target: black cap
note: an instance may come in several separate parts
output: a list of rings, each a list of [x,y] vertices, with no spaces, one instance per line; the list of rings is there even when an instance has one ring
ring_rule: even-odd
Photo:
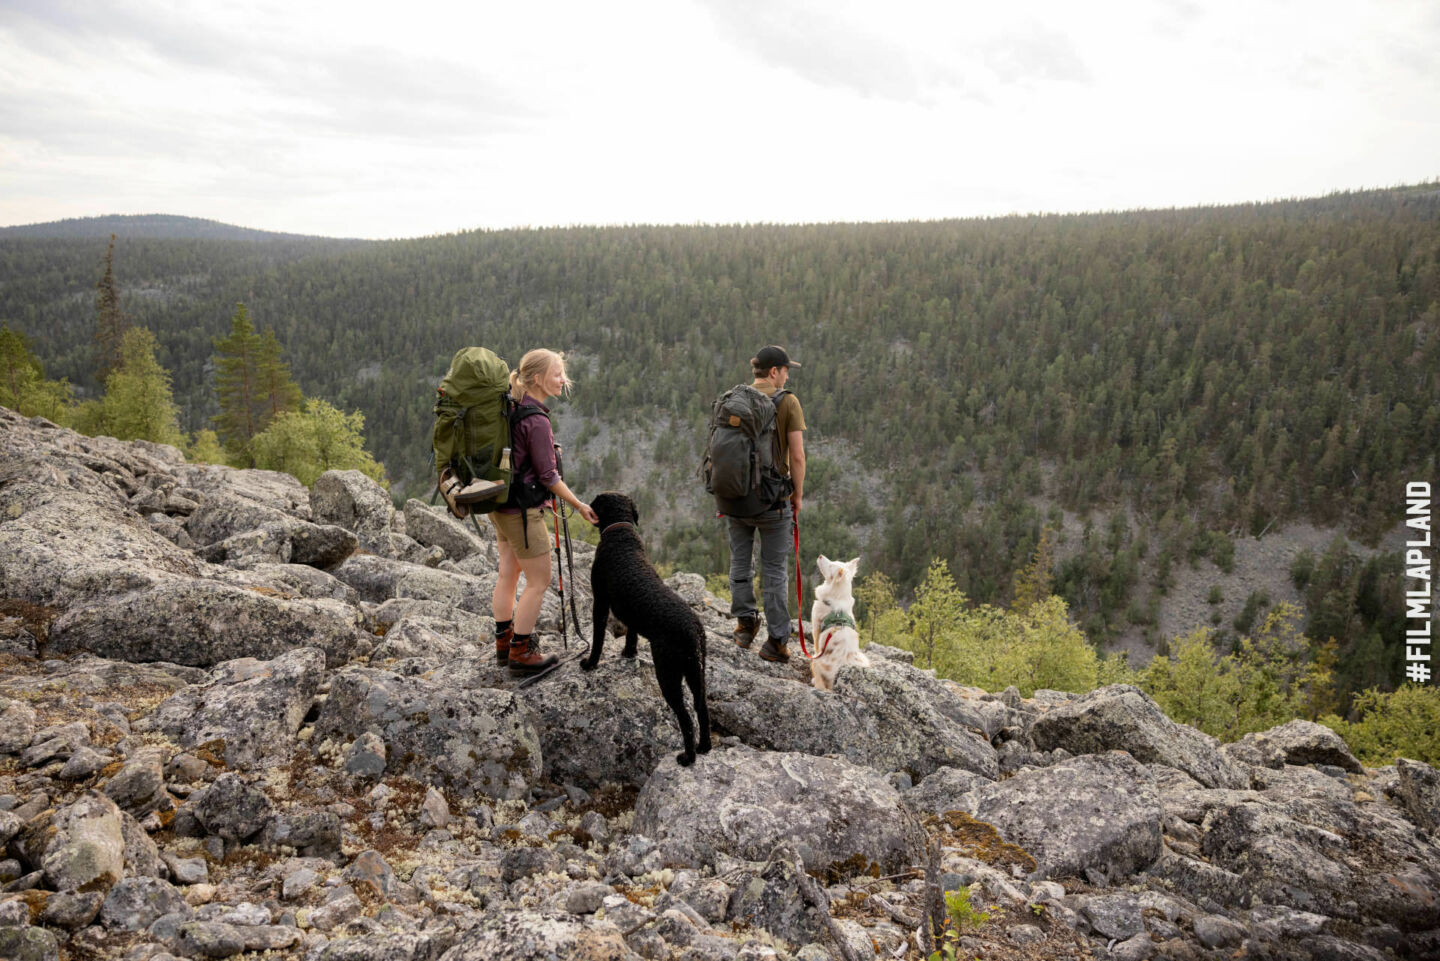
[[[767,370],[777,367],[801,368],[801,364],[790,359],[784,348],[777,345],[769,345],[762,348],[752,360],[752,367]]]

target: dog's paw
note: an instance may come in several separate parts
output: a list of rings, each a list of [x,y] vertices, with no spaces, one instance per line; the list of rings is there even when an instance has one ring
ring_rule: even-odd
[[[620,653],[621,657],[633,659],[638,656],[638,648],[624,648]]]
[[[683,767],[687,767],[693,765],[696,757],[695,753],[691,752],[683,752],[676,756],[676,760],[679,765]]]
[[[598,659],[593,660],[587,657],[579,662],[579,665],[582,670],[587,672],[592,671],[597,667]]]
[[[699,740],[696,747],[696,751],[700,754],[709,753],[712,747],[710,736],[707,732]]]

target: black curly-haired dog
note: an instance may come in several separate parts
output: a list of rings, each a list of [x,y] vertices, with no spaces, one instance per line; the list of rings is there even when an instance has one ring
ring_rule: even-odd
[[[632,658],[637,654],[637,635],[643,634],[650,643],[655,672],[663,696],[677,718],[684,744],[684,752],[676,757],[682,767],[693,763],[697,754],[709,752],[711,744],[705,686],[706,638],[698,616],[674,591],[667,587],[649,562],[636,526],[639,514],[634,502],[622,492],[606,491],[590,502],[598,517],[601,539],[592,568],[593,613],[594,634],[590,654],[579,663],[582,670],[593,670],[599,662],[610,611],[626,626],[626,640],[621,656]],[[698,739],[684,700],[683,684],[689,685],[699,729]]]

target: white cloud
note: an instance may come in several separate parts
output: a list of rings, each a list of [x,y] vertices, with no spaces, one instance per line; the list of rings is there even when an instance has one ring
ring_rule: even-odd
[[[1261,2],[976,5],[903,0],[841,0],[821,6],[788,0],[635,0],[610,4],[280,3],[179,4],[160,0],[115,0],[102,8],[75,0],[0,0],[0,224],[109,213],[172,212],[272,229],[353,236],[407,236],[476,227],[581,223],[899,219],[1241,201],[1434,178],[1440,149],[1440,13],[1428,1],[1378,4]]]

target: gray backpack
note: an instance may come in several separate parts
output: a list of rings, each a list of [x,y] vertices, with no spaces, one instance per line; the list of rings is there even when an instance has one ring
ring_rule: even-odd
[[[793,490],[790,480],[780,473],[777,465],[782,462],[780,439],[776,423],[778,406],[788,391],[779,390],[771,398],[749,384],[739,384],[722,394],[714,403],[704,458],[700,470],[707,491],[715,497],[718,510],[723,514],[739,517],[755,516],[770,509]]]

